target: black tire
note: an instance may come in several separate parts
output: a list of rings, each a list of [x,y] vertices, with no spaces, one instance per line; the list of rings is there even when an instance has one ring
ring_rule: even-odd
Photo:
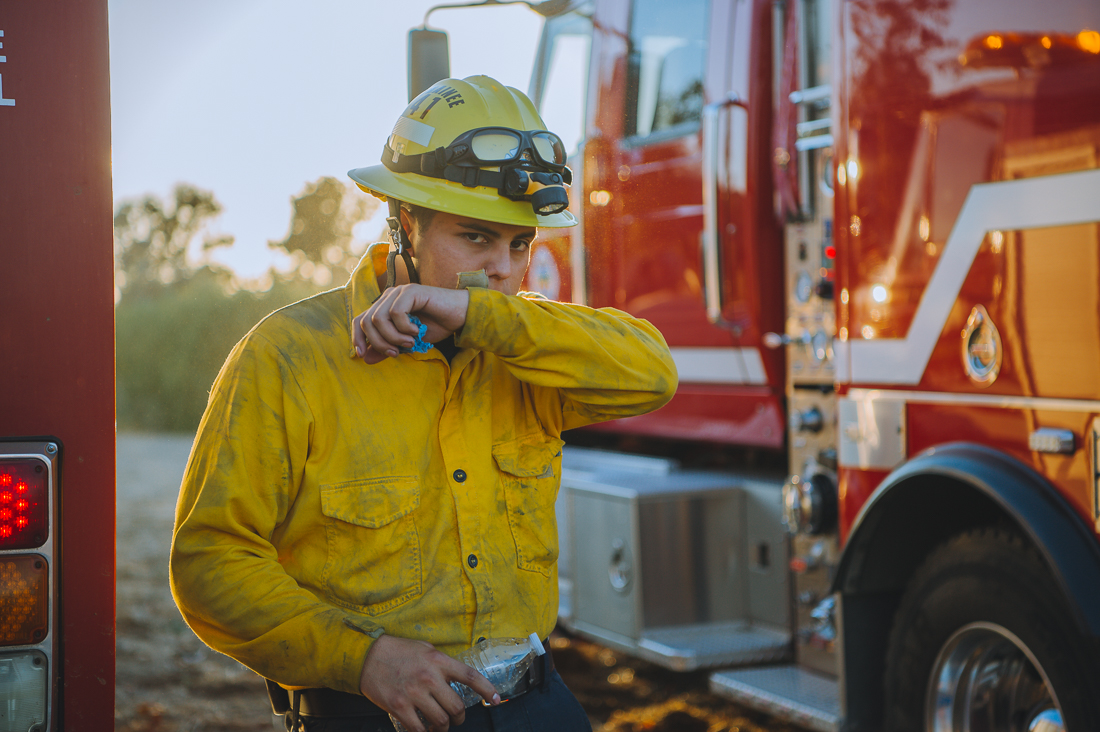
[[[936,548],[914,575],[900,603],[890,635],[886,659],[884,728],[891,732],[926,732],[926,704],[934,667],[949,642],[961,638],[998,637],[999,630],[987,631],[984,627],[1006,629],[1020,641],[1033,656],[1041,670],[1037,672],[1024,658],[1025,670],[1042,691],[1052,689],[1061,709],[1066,731],[1100,730],[1100,675],[1079,634],[1066,601],[1038,553],[1018,536],[1002,529],[986,527],[964,532]],[[1019,712],[1013,722],[999,721],[995,732],[1015,732],[1025,714]]]

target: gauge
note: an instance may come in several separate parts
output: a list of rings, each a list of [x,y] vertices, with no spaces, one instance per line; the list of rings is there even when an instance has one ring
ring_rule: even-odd
[[[829,337],[824,330],[818,330],[813,336],[811,341],[813,356],[818,361],[823,361],[827,359],[829,355],[830,343]]]
[[[804,303],[808,301],[813,291],[813,284],[809,274],[803,271],[799,273],[796,281],[795,292],[795,296],[799,302]]]

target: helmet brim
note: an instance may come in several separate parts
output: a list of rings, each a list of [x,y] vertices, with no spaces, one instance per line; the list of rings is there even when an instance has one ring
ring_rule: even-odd
[[[570,227],[577,224],[577,220],[569,210],[546,216],[535,214],[530,203],[525,201],[512,201],[501,196],[496,190],[485,187],[467,187],[448,181],[409,173],[397,175],[382,164],[350,170],[347,175],[364,191],[383,198],[390,198],[441,212],[509,225],[554,228]]]

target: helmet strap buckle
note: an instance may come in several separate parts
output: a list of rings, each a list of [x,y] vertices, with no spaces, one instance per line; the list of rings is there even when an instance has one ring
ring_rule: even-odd
[[[390,216],[386,220],[390,230],[390,237],[394,247],[387,255],[387,272],[385,289],[390,289],[396,285],[396,258],[399,254],[404,261],[411,283],[419,284],[419,277],[409,250],[409,243],[400,221],[400,203],[392,198],[388,200]]]

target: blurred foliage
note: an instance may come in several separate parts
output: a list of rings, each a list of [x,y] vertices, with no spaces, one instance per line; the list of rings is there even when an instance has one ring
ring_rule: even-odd
[[[232,245],[234,238],[212,233],[214,221],[222,210],[212,193],[185,184],[177,185],[168,203],[152,195],[120,203],[115,213],[117,426],[120,430],[195,431],[205,408],[210,387],[230,350],[255,324],[272,311],[334,285],[343,285],[366,246],[352,232],[379,204],[332,178],[321,178],[292,200],[290,231],[284,241],[269,244],[289,254],[289,269],[270,269],[255,281],[241,281],[231,270],[210,259],[214,250]]]
[[[120,204],[114,217],[116,272],[116,284],[120,290],[136,296],[152,293],[193,276],[196,270],[187,254],[198,238],[203,254],[219,247],[232,245],[233,237],[211,235],[206,229],[210,221],[221,213],[221,207],[211,193],[186,184],[179,184],[174,190],[170,206],[151,194],[139,200],[126,201]]]
[[[364,194],[332,177],[324,177],[315,182],[307,184],[304,190],[292,200],[292,216],[288,233],[282,241],[268,243],[270,247],[283,250],[293,258],[295,270],[302,279],[311,280],[318,285],[341,284],[357,262],[363,251],[353,251],[354,231],[356,224],[369,218],[381,204],[376,198]]]

